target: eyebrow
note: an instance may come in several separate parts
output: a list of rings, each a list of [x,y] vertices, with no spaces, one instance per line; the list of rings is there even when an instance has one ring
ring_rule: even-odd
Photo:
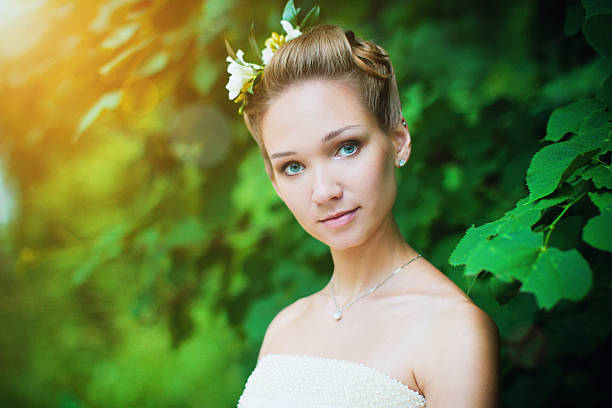
[[[359,125],[348,125],[330,132],[322,138],[321,143],[325,143],[340,135],[347,130],[355,127],[359,127]],[[283,152],[273,153],[269,158],[272,159],[279,158],[292,155],[296,155],[298,153],[291,151],[287,151]]]

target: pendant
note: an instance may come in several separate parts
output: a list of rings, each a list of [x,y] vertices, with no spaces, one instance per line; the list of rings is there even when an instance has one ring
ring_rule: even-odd
[[[333,318],[337,321],[339,321],[342,317],[342,312],[339,310],[334,313]]]

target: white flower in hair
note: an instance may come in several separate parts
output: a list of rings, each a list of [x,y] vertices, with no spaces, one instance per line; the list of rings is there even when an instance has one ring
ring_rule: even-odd
[[[262,50],[262,56],[263,66],[268,65],[274,53],[274,50],[272,49],[273,48],[267,47]]]
[[[273,32],[269,38],[265,41],[266,47],[262,51],[261,55],[264,66],[268,65],[275,51],[284,43],[296,38],[302,34],[298,27],[293,27],[287,20],[282,20],[281,24],[283,28],[287,35],[281,35],[277,33]]]
[[[312,22],[318,19],[320,9],[319,6],[314,6],[307,14],[298,25],[298,16],[300,9],[295,7],[293,0],[288,0],[283,10],[281,24],[285,34],[280,34],[273,31],[270,36],[265,42],[265,48],[259,49],[252,30],[249,38],[254,54],[259,54],[262,65],[244,62],[244,51],[238,50],[235,54],[235,58],[227,57],[226,59],[229,63],[227,71],[231,75],[225,88],[229,91],[229,99],[241,104],[238,111],[241,115],[248,99],[248,95],[253,93],[257,83],[263,75],[264,67],[269,64],[274,54],[283,44],[296,38],[302,35],[299,27],[307,27],[306,22]],[[225,40],[227,49],[230,56],[234,56],[234,52],[226,38]],[[294,27],[291,22],[297,25]]]
[[[285,37],[285,41],[289,41],[296,38],[302,34],[298,27],[294,28],[293,27],[290,22],[289,22],[285,20],[281,20],[281,24],[286,33],[287,33]]]
[[[262,67],[256,64],[244,62],[244,53],[241,49],[236,52],[237,61],[228,56],[225,61],[229,62],[227,72],[231,75],[225,88],[229,91],[229,99],[232,100],[236,98],[241,92],[247,91],[250,87],[251,83],[257,75],[258,71],[262,69]]]

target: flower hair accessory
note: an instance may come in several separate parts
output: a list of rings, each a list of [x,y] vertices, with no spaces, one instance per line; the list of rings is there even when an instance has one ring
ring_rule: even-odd
[[[229,80],[225,87],[228,91],[229,95],[229,99],[241,104],[238,111],[241,115],[247,102],[248,95],[253,93],[253,89],[257,82],[262,77],[265,66],[269,63],[273,55],[280,46],[289,41],[301,35],[300,27],[304,28],[306,24],[314,22],[318,19],[320,11],[319,6],[315,6],[309,11],[300,24],[296,24],[300,8],[295,8],[293,0],[289,0],[285,5],[280,23],[284,31],[284,35],[273,32],[269,38],[265,41],[265,47],[260,51],[253,33],[253,26],[251,26],[251,31],[249,37],[249,42],[253,52],[258,59],[259,64],[244,61],[244,52],[240,49],[235,53],[226,38],[225,40],[227,51],[229,55],[225,60],[229,62],[227,71],[230,75]]]

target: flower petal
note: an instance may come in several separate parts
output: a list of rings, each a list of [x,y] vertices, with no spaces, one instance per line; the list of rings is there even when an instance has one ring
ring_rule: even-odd
[[[291,33],[293,30],[291,23],[286,20],[281,20],[281,25],[287,34]]]
[[[285,41],[289,41],[295,38],[296,38],[302,34],[300,30],[296,27],[294,30],[293,26],[287,21],[282,19],[281,24],[283,28],[287,34],[285,38]]]
[[[246,63],[243,58],[244,57],[244,53],[240,48],[236,53],[236,55],[238,59],[238,61],[246,65]]]
[[[270,48],[267,47],[262,50],[262,60],[264,65],[268,65],[274,53],[274,51]]]
[[[250,66],[246,66],[235,63],[230,63],[227,68],[227,72],[234,75],[254,75],[255,70],[251,67]]]

